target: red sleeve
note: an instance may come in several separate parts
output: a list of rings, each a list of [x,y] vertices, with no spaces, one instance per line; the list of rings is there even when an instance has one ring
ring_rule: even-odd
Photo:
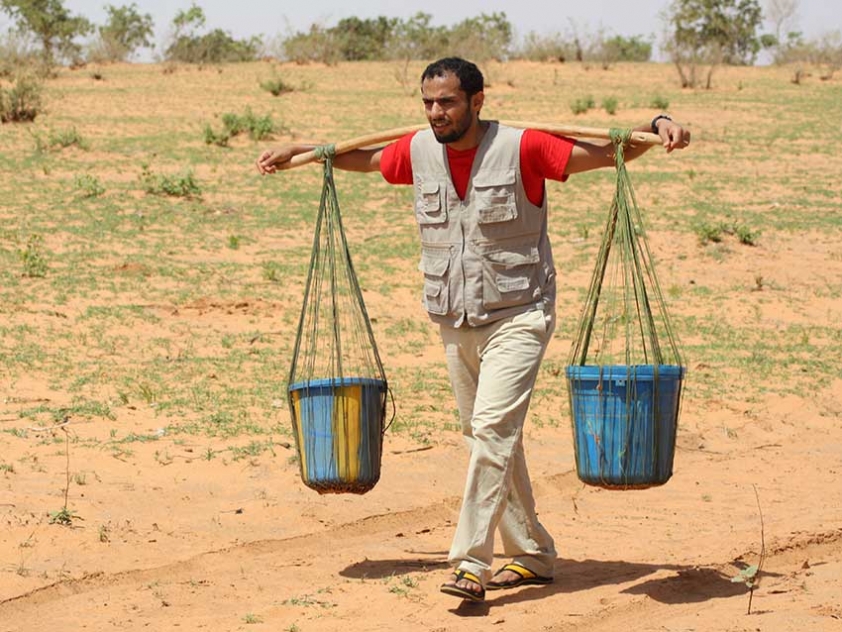
[[[380,170],[382,175],[386,181],[392,184],[413,184],[413,179],[410,148],[412,138],[415,132],[404,136],[383,148],[380,161]]]
[[[565,181],[568,177],[565,172],[574,144],[572,140],[529,128],[522,136],[520,151],[521,173],[524,186],[528,198],[534,205],[539,206],[543,203],[544,181],[548,179],[552,180]]]

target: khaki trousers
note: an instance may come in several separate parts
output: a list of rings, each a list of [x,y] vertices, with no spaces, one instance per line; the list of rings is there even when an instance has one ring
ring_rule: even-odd
[[[538,520],[523,448],[523,426],[541,361],[555,326],[555,313],[534,310],[480,327],[440,327],[451,381],[458,407],[464,435],[470,450],[470,459],[460,516],[448,560],[457,568],[476,574],[484,584],[491,578],[495,529],[499,530],[505,555],[539,575],[552,577],[556,555],[553,540]]]

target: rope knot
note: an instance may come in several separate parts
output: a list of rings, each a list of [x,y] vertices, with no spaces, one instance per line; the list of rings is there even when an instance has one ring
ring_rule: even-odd
[[[336,155],[336,148],[335,144],[328,144],[324,145],[315,147],[313,151],[318,162],[325,162],[333,159]]]

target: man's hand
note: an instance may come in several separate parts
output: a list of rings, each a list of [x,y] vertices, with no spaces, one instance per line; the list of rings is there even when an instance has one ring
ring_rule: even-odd
[[[662,118],[657,121],[658,134],[663,141],[663,145],[668,153],[676,149],[684,149],[690,142],[690,132],[674,121]]]
[[[260,154],[255,163],[258,171],[261,175],[272,174],[278,170],[277,165],[290,161],[293,156],[306,150],[299,151],[300,148],[293,145],[287,145],[268,149]]]

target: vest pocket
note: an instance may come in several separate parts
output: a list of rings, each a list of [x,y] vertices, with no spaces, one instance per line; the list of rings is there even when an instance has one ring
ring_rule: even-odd
[[[518,217],[518,212],[516,202],[516,177],[514,171],[508,170],[500,172],[492,172],[475,177],[473,183],[475,194],[475,202],[477,210],[477,222],[481,225],[512,221]]]
[[[434,314],[443,315],[447,314],[449,310],[449,294],[448,287],[449,283],[450,251],[450,246],[436,247],[423,244],[419,270],[424,273],[424,291],[423,302],[427,311]]]
[[[538,275],[539,252],[537,247],[530,244],[510,247],[505,250],[488,250],[482,253],[483,279],[483,304],[486,309],[496,309],[533,303],[541,297]]]
[[[443,201],[443,187],[439,182],[433,181],[422,182],[417,185],[416,202],[416,216],[417,220],[420,225],[433,224],[441,224],[447,222],[447,211]]]

